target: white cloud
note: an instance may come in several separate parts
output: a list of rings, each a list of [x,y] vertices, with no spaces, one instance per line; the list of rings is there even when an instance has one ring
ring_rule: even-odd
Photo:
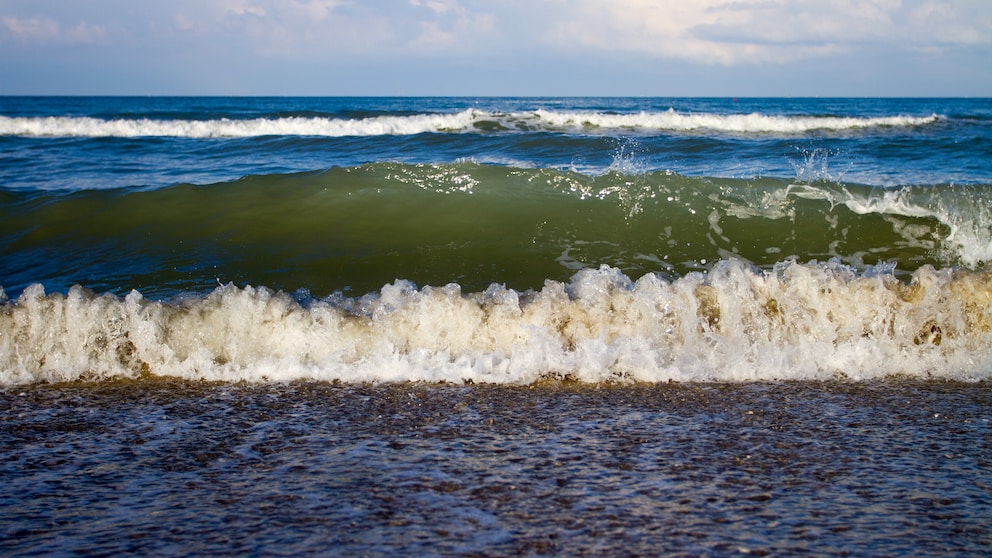
[[[196,27],[196,23],[184,14],[177,14],[172,18],[177,28],[183,31],[193,31]]]
[[[235,52],[246,59],[255,56],[280,59],[295,58],[312,58],[324,55],[332,57],[336,53],[357,51],[378,43],[383,35],[381,22],[375,13],[363,13],[357,18],[347,10],[353,3],[345,0],[190,0],[173,5],[168,19],[173,22],[172,30],[185,35],[183,40],[194,39],[206,43],[224,45],[221,50]],[[177,39],[165,32],[154,40],[166,42]],[[150,23],[150,27],[159,27],[154,23]]]
[[[311,21],[321,22],[328,18],[338,8],[345,4],[338,0],[293,0],[289,2],[280,2],[279,5],[289,16],[294,18],[302,15]]]
[[[558,47],[578,46],[595,49],[628,51],[707,64],[770,63],[788,62],[807,57],[849,51],[871,45],[907,46],[992,42],[992,23],[986,3],[941,1],[915,2],[896,0],[698,0],[691,2],[680,0],[577,0],[560,6],[560,17],[552,26],[547,40]]]
[[[105,28],[85,22],[81,22],[76,25],[65,30],[63,34],[64,40],[71,44],[91,44],[103,42],[108,38],[108,33]]]
[[[207,29],[216,33],[230,32],[252,27],[262,30],[266,28],[304,33],[332,18],[340,7],[349,4],[341,0],[201,0],[197,2],[178,3],[172,8],[176,12],[173,18],[181,29]]]
[[[927,1],[921,3],[910,11],[907,17],[909,29],[929,39],[928,42],[939,44],[989,44],[992,40],[992,16],[988,4],[982,1],[979,6],[972,3],[954,3],[943,1]]]
[[[351,54],[367,56],[407,56],[441,54],[446,55],[490,49],[496,44],[496,18],[491,12],[503,7],[497,3],[485,3],[482,8],[469,9],[456,0],[391,0],[374,4],[340,0],[201,0],[180,5],[172,17],[176,29],[203,36],[225,37],[244,46],[244,52],[272,58],[333,58]]]
[[[82,21],[65,28],[59,21],[47,16],[40,17],[20,18],[12,16],[2,16],[0,20],[0,39],[12,39],[19,42],[35,44],[91,44],[103,41],[109,36],[105,28]]]
[[[410,0],[410,5],[417,7],[426,7],[432,10],[437,14],[443,14],[453,9],[458,5],[454,0]]]
[[[176,40],[174,35],[155,36],[148,31],[171,28],[171,32],[237,44],[242,52],[285,57],[362,53],[374,56],[444,55],[527,51],[571,55],[584,51],[641,55],[715,65],[784,63],[814,56],[857,51],[873,45],[886,45],[894,49],[938,50],[958,45],[992,44],[992,7],[987,0],[439,0],[383,0],[376,2],[341,0],[148,0],[127,11],[109,0],[94,2],[105,7],[85,10],[76,4],[49,1],[47,13],[32,12],[37,4],[16,0],[23,13],[7,13],[0,7],[0,38],[25,42],[95,42],[108,40],[107,29],[126,30],[117,37],[131,36],[147,42]],[[78,16],[92,13],[95,20]]]
[[[554,92],[601,85],[589,75],[610,75],[610,91],[625,91],[620,83],[631,83],[634,91],[664,90],[672,70],[715,84],[744,78],[789,85],[803,68],[831,68],[832,84],[838,71],[851,69],[849,83],[890,83],[897,72],[912,73],[914,86],[922,65],[986,95],[992,77],[979,75],[992,57],[992,3],[988,0],[223,0],[0,0],[0,65],[0,82],[18,83],[4,74],[29,52],[39,62],[33,67],[59,67],[77,44],[113,45],[73,59],[72,64],[88,56],[103,75],[121,75],[122,83],[130,83],[137,68],[152,68],[195,84],[225,79],[231,90],[266,82],[326,83],[321,92],[346,83],[428,81],[430,90],[489,80],[501,87],[521,79],[520,89],[540,90],[541,84],[552,84]],[[42,55],[39,46],[57,46]],[[483,70],[498,67],[502,73]]]
[[[412,40],[410,47],[423,51],[435,51],[449,49],[456,47],[462,51],[471,51],[478,48],[487,41],[496,39],[494,32],[496,28],[496,17],[488,11],[474,12],[461,5],[455,0],[410,0],[410,6],[428,8],[432,13],[425,15],[421,9],[417,15],[421,33]]]
[[[195,3],[187,3],[187,10],[191,13],[197,13],[199,17],[210,18],[219,16],[231,16],[238,17],[245,16],[266,17],[267,11],[262,4],[266,3],[253,0],[202,0],[201,2]]]
[[[46,17],[21,18],[6,16],[0,19],[2,25],[3,35],[19,41],[36,41],[43,42],[59,40],[61,36],[61,25],[53,19]]]

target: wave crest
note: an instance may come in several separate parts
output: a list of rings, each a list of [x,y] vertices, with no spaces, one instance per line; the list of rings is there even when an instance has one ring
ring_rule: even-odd
[[[920,268],[908,284],[896,280],[885,266],[860,274],[838,263],[782,264],[765,273],[736,260],[725,260],[707,274],[695,273],[669,283],[649,273],[635,282],[613,267],[579,271],[568,284],[550,281],[538,292],[517,292],[495,284],[481,293],[463,294],[457,284],[419,289],[402,280],[361,298],[302,299],[262,288],[221,286],[207,296],[152,303],[135,291],[122,299],[74,288],[66,295],[46,295],[38,284],[0,307],[0,385],[157,375],[220,381],[286,381],[300,379],[353,382],[472,382],[525,384],[549,378],[596,382],[815,380],[842,378],[859,380],[898,375],[973,380],[992,379],[992,274]]]
[[[404,135],[427,133],[498,132],[522,129],[555,131],[565,129],[634,130],[647,131],[709,131],[733,133],[769,133],[796,134],[819,130],[850,130],[883,126],[900,127],[931,124],[941,118],[935,114],[921,117],[900,115],[880,117],[782,116],[756,113],[744,114],[682,113],[673,110],[624,114],[538,110],[530,112],[504,113],[470,109],[454,113],[435,113],[394,116],[390,115],[356,119],[320,117],[299,117],[199,120],[109,119],[86,117],[0,117],[0,135],[39,137],[174,137],[197,138],[241,138],[265,136],[303,136],[326,137]]]
[[[874,117],[788,116],[767,115],[758,113],[742,114],[732,114],[682,113],[671,110],[664,112],[643,112],[635,114],[608,114],[589,112],[556,112],[539,110],[535,113],[541,120],[558,127],[586,127],[686,131],[704,130],[739,133],[780,133],[793,134],[821,130],[846,130],[885,126],[895,127],[918,126],[933,123],[940,118],[935,114],[922,117],[902,116]]]

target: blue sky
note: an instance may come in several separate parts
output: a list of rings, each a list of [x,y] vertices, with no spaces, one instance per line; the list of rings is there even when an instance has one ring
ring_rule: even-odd
[[[747,96],[992,96],[992,2],[986,0],[185,0],[0,0],[0,94],[251,95],[564,95]]]

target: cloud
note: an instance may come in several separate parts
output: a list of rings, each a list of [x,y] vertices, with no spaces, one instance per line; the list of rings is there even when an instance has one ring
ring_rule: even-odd
[[[6,16],[0,19],[0,28],[4,31],[3,35],[18,41],[31,42],[46,42],[61,39],[61,29],[58,22],[50,18],[45,17],[21,18]]]
[[[157,32],[148,41],[164,44],[175,43],[188,44],[199,43],[201,48],[209,46],[211,51],[204,54],[235,53],[241,59],[256,57],[263,59],[310,59],[323,56],[333,58],[336,53],[359,51],[375,44],[380,27],[375,18],[366,15],[356,18],[347,12],[351,2],[341,0],[192,0],[159,5],[159,14],[148,14],[148,26]]]
[[[93,44],[106,42],[109,34],[105,28],[101,26],[90,24],[84,21],[64,31],[63,36],[65,41],[71,44]]]
[[[102,42],[108,38],[108,33],[104,28],[84,21],[79,22],[70,27],[65,27],[58,21],[50,17],[38,17],[22,18],[11,16],[2,16],[0,20],[0,40],[6,39],[29,44],[92,44]]]
[[[312,22],[320,22],[325,20],[329,17],[338,9],[348,3],[338,0],[289,0],[291,1],[274,2],[271,9],[284,18],[290,20],[306,20]]]
[[[961,45],[992,45],[992,12],[986,0],[654,0],[384,0],[373,3],[350,0],[147,0],[138,7],[118,0],[96,0],[92,9],[84,10],[73,3],[48,0],[42,13],[28,0],[14,0],[24,13],[7,13],[0,7],[0,38],[28,43],[90,43],[111,40],[107,29],[126,30],[115,37],[136,37],[144,43],[182,41],[196,35],[206,41],[236,45],[241,52],[267,57],[335,58],[349,53],[373,56],[465,56],[530,51],[544,55],[631,54],[709,65],[776,64],[881,46],[894,49],[939,51]]]
[[[873,45],[908,48],[992,43],[992,21],[988,7],[982,2],[874,0],[699,0],[692,2],[677,0],[626,0],[615,2],[600,0],[577,0],[562,6],[561,16],[551,28],[547,41],[561,48],[572,46],[601,50],[619,50],[706,64],[733,65],[744,63],[785,63],[808,57],[847,52]]]
[[[471,9],[454,0],[387,0],[376,4],[338,0],[202,0],[181,5],[171,17],[175,31],[208,38],[225,37],[228,42],[242,45],[241,51],[266,58],[285,59],[295,58],[332,60],[350,55],[366,57],[404,57],[428,55],[450,56],[490,49],[500,40],[495,33],[497,20],[490,8],[499,8],[499,4],[483,2]]]
[[[497,18],[489,11],[475,12],[464,7],[454,0],[410,0],[410,5],[417,8],[426,7],[433,13],[424,14],[422,9],[415,14],[422,32],[410,42],[410,47],[422,51],[443,51],[452,47],[472,51],[483,41],[496,39],[495,33]]]
[[[452,0],[410,0],[410,5],[417,7],[426,7],[438,14],[442,14],[454,9],[458,4]]]
[[[956,80],[985,95],[992,78],[975,70],[992,59],[992,3],[984,0],[380,0],[92,0],[1,0],[0,13],[0,80],[27,89],[8,73],[30,53],[36,73],[47,71],[57,83],[59,67],[88,67],[129,84],[140,71],[163,76],[161,83],[222,84],[228,89],[268,87],[329,91],[347,84],[399,84],[388,91],[405,91],[406,84],[424,80],[423,90],[465,90],[465,84],[512,89],[513,80],[521,80],[520,90],[572,91],[577,88],[650,91],[665,91],[679,74],[686,83],[723,84],[735,79],[791,85],[803,68],[829,68],[833,84],[841,71],[849,74],[847,83],[893,83],[898,71],[913,76],[902,82],[917,85],[922,65],[941,80]],[[590,75],[613,77],[590,81]]]

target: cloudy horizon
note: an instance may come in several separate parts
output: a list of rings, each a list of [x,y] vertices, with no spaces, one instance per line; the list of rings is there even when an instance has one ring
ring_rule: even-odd
[[[992,96],[992,3],[976,0],[828,0],[705,0],[690,3],[672,0],[506,0],[385,0],[371,3],[343,0],[192,0],[131,2],[126,0],[5,0],[0,9],[0,94],[251,95],[496,95],[772,96]]]

